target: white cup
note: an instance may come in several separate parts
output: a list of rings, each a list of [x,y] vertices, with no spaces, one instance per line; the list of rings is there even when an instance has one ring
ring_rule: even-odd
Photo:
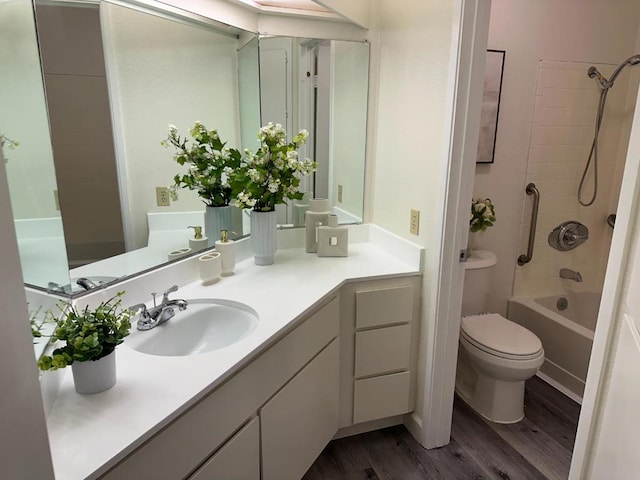
[[[211,252],[198,257],[199,267],[199,275],[204,284],[211,284],[216,282],[220,277],[222,268],[221,261],[221,254],[218,252]]]

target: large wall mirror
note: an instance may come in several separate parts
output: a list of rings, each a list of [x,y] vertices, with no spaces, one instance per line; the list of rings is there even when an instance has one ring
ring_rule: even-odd
[[[176,15],[115,1],[84,1],[18,0],[0,3],[0,134],[20,143],[15,149],[4,149],[25,283],[66,296],[85,291],[75,281],[84,277],[95,283],[110,283],[167,262],[170,251],[187,245],[190,225],[203,223],[204,206],[194,192],[183,190],[170,207],[157,206],[156,187],[169,186],[180,167],[172,160],[173,152],[161,146],[171,123],[185,134],[196,119],[217,130],[228,145],[256,149],[258,127],[271,121],[283,124],[291,132],[304,128],[312,132],[304,154],[319,161],[318,173],[304,185],[309,196],[328,197],[342,221],[352,223],[362,220],[367,93],[369,51],[366,43],[282,37],[266,38],[190,14]],[[278,212],[282,226],[298,226],[292,204]],[[248,235],[248,216],[239,212],[238,235]]]

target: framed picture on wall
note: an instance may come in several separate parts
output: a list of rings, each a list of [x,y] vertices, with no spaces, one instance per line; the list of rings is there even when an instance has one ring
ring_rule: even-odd
[[[477,156],[476,163],[493,163],[494,159],[501,92],[505,56],[506,52],[501,50],[487,50],[485,71],[484,78],[484,85]]]

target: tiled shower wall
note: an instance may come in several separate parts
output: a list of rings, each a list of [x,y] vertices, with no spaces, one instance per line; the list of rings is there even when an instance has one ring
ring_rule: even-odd
[[[612,233],[605,220],[616,202],[620,186],[620,172],[623,164],[627,145],[626,128],[630,115],[625,109],[627,102],[628,81],[622,74],[609,93],[600,135],[598,154],[598,198],[591,207],[581,207],[577,200],[578,188],[593,140],[600,86],[585,73],[591,64],[570,62],[539,61],[537,89],[528,160],[526,183],[535,182],[541,195],[533,259],[529,264],[515,269],[514,295],[535,296],[582,290],[601,290]],[[566,252],[557,251],[549,246],[547,236],[556,226],[567,220],[577,220],[589,228],[589,239],[576,249]],[[520,250],[526,251],[533,198],[529,196],[525,203],[520,232]],[[559,270],[564,267],[581,272],[584,281],[580,283],[559,278]],[[583,199],[590,199],[593,186],[593,170],[589,170]],[[603,75],[609,76],[615,67],[610,65],[595,65]]]

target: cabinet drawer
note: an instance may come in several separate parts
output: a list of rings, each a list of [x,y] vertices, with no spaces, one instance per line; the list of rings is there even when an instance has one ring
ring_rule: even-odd
[[[408,370],[410,365],[411,343],[411,324],[396,326],[364,331],[356,333],[355,356],[355,377],[361,377],[402,370]]]
[[[353,423],[360,423],[410,412],[410,372],[402,372],[354,381],[354,400]]]
[[[196,472],[188,480],[223,480],[227,479],[240,480],[260,480],[260,470],[259,421],[256,416],[217,452]]]
[[[409,323],[412,319],[414,304],[414,293],[413,286],[408,286],[383,289],[358,291],[356,294],[356,329],[369,328],[383,326],[392,324]]]

